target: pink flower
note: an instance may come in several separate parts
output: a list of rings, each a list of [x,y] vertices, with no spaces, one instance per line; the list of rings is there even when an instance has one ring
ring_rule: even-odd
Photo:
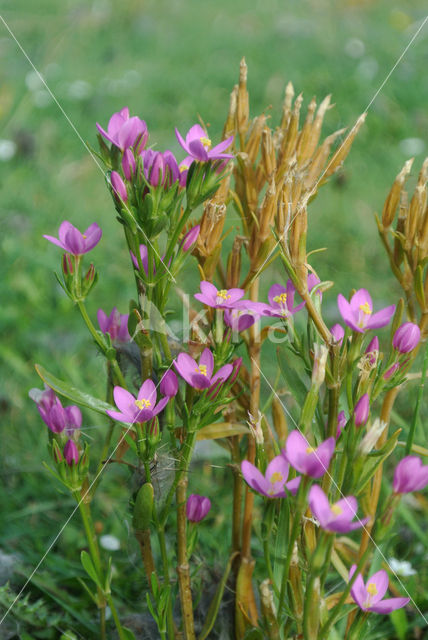
[[[272,285],[268,293],[268,298],[270,306],[266,305],[267,309],[264,315],[267,315],[273,317],[286,317],[293,315],[305,306],[305,302],[304,301],[295,306],[294,305],[294,298],[296,290],[290,279],[288,280],[285,287],[279,284]]]
[[[118,386],[114,386],[114,397],[115,403],[119,410],[119,412],[108,410],[106,413],[113,419],[118,421],[132,424],[136,422],[140,423],[149,421],[159,413],[165,407],[168,402],[169,398],[162,398],[156,405],[157,395],[155,385],[151,379],[147,379],[142,385],[138,393],[137,399],[128,391]]]
[[[210,349],[206,348],[202,353],[199,360],[199,365],[188,353],[180,353],[173,363],[180,376],[191,386],[196,389],[201,390],[207,389],[216,385],[216,383],[220,384],[229,378],[233,370],[233,366],[230,364],[223,365],[213,376],[214,362],[214,358]]]
[[[388,587],[388,575],[386,571],[380,570],[374,574],[368,579],[366,585],[359,573],[351,588],[351,593],[352,597],[356,603],[363,611],[367,611],[387,614],[406,605],[411,599],[402,597],[383,600]],[[351,579],[356,570],[356,565],[352,565],[349,574],[349,579]]]
[[[137,146],[141,149],[145,146],[148,136],[147,126],[145,122],[136,116],[129,118],[129,107],[124,107],[118,112],[113,114],[108,123],[107,132],[96,122],[96,125],[101,135],[123,151],[130,147]]]
[[[95,223],[91,225],[82,233],[68,221],[61,222],[59,229],[59,239],[45,234],[43,237],[73,255],[78,256],[86,253],[92,250],[97,245],[101,238],[102,234],[101,228]]]
[[[288,462],[298,471],[313,478],[319,478],[327,471],[334,452],[335,444],[335,440],[332,436],[326,440],[316,448],[310,446],[306,438],[297,430],[293,430],[288,436],[285,447],[282,452]]]
[[[368,394],[366,393],[358,400],[354,408],[354,415],[355,425],[358,427],[366,423],[368,419],[370,409],[369,398]]]
[[[109,334],[113,342],[127,342],[131,340],[131,338],[128,332],[128,321],[129,315],[119,313],[116,307],[114,307],[109,316],[101,309],[98,310],[97,315],[98,322],[101,332]]]
[[[122,168],[124,175],[127,180],[131,180],[136,170],[136,163],[134,153],[130,149],[126,149],[123,155],[122,160]]]
[[[368,522],[369,518],[352,522],[357,513],[358,504],[356,498],[352,496],[345,497],[334,504],[330,505],[326,495],[318,485],[311,486],[309,494],[309,505],[313,514],[324,530],[336,533],[347,533],[364,525]]]
[[[289,464],[282,455],[274,457],[269,463],[263,476],[258,468],[245,459],[242,463],[241,468],[244,478],[251,488],[263,495],[269,498],[273,498],[286,497],[287,493],[285,492],[284,487],[293,495],[296,494],[302,477],[295,478],[287,483],[287,479],[289,474]]]
[[[30,396],[36,403],[40,414],[44,422],[53,433],[61,433],[65,431],[68,435],[72,435],[75,431],[80,429],[82,421],[82,415],[80,410],[77,406],[73,405],[67,407],[63,407],[61,401],[50,388],[46,388],[42,393],[39,389],[31,389]]]
[[[367,290],[361,289],[354,294],[349,302],[345,299],[343,295],[339,293],[338,300],[338,304],[339,310],[346,325],[357,332],[364,333],[366,330],[379,328],[387,325],[394,313],[395,309],[395,305],[389,306],[373,314],[373,306],[371,297]]]
[[[201,302],[208,306],[216,308],[233,308],[238,300],[242,298],[245,292],[243,289],[235,288],[218,290],[212,283],[205,281],[201,281],[200,285],[201,293],[197,293],[194,297]]]
[[[176,375],[172,369],[168,369],[163,376],[160,382],[160,392],[165,396],[169,398],[173,397],[177,394],[178,390],[178,380]]]
[[[191,494],[188,498],[186,505],[186,517],[190,522],[197,523],[204,519],[210,510],[211,506],[211,500],[207,497],[196,494]]]
[[[209,160],[226,159],[234,158],[233,154],[227,154],[223,152],[232,144],[234,136],[230,137],[211,149],[212,143],[206,132],[199,124],[194,124],[188,132],[184,141],[177,128],[175,130],[176,136],[179,143],[189,156],[194,160],[202,162],[208,162]]]
[[[244,331],[254,324],[256,320],[256,315],[248,312],[248,310],[241,310],[236,308],[234,309],[226,309],[224,312],[224,322],[226,326],[230,327],[233,331],[238,332]]]
[[[164,152],[154,151],[152,149],[148,149],[141,152],[141,157],[143,161],[143,169],[145,177],[148,183],[154,187],[156,187],[160,184],[164,186],[169,187],[179,179],[179,168],[176,160],[172,152],[168,150]]]
[[[412,492],[413,491],[420,491],[428,485],[428,465],[423,466],[421,459],[416,456],[407,456],[398,463],[395,469],[394,474],[393,486],[394,492],[399,494]]]
[[[398,369],[399,371],[400,365],[400,363],[396,362],[390,367],[386,370],[383,376],[383,380],[387,380],[393,376]]]
[[[125,202],[128,200],[127,190],[125,185],[119,173],[112,171],[110,175],[110,179],[113,192],[114,195],[117,200],[119,199]]]
[[[411,322],[405,322],[397,330],[394,335],[392,343],[394,348],[402,354],[407,353],[416,348],[420,341],[421,333],[419,326]]]
[[[199,236],[200,230],[200,225],[196,225],[187,232],[183,238],[180,245],[185,252],[190,250],[196,242]]]

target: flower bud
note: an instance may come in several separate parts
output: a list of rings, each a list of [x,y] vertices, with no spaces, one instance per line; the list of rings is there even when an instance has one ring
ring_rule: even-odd
[[[354,411],[354,415],[355,425],[358,427],[365,424],[368,419],[370,407],[369,402],[369,397],[367,393],[359,399],[355,406]]]
[[[394,335],[392,343],[394,348],[401,353],[407,353],[411,351],[419,344],[421,335],[419,326],[411,322],[406,322],[398,328]]]
[[[72,258],[70,254],[66,253],[64,253],[62,259],[62,268],[64,276],[64,277],[71,276],[73,275],[74,271],[74,266]]]
[[[231,386],[236,380],[239,374],[240,369],[242,364],[242,357],[239,357],[234,360],[232,364],[233,368],[233,370],[228,381]]]
[[[370,365],[374,366],[376,363],[379,351],[379,341],[377,336],[375,336],[370,342],[367,347],[365,351],[365,354],[369,354],[369,361]]]
[[[400,367],[400,363],[396,362],[384,373],[383,378],[385,380],[387,380],[391,378]]]
[[[76,444],[73,440],[68,440],[64,448],[64,456],[66,461],[69,466],[72,466],[72,463],[77,464],[79,460],[79,452],[78,448]]]
[[[196,225],[196,226],[190,229],[185,235],[182,241],[181,246],[184,251],[189,251],[196,242],[199,235],[200,229],[200,225]]]
[[[331,327],[330,331],[334,339],[334,341],[340,345],[342,345],[343,340],[345,331],[343,327],[339,324],[336,324]]]
[[[191,494],[187,500],[186,509],[186,513],[187,519],[191,522],[196,523],[201,521],[208,513],[211,507],[211,503],[209,498],[195,494]]]
[[[324,345],[314,343],[314,364],[312,374],[312,385],[318,388],[321,386],[324,381],[325,377],[325,371],[327,358],[328,354],[328,348]]]
[[[163,376],[160,383],[160,392],[165,396],[169,398],[173,397],[177,394],[178,390],[178,381],[177,377],[175,373],[172,369],[169,369]]]
[[[347,419],[344,411],[342,411],[338,414],[337,421],[337,426],[336,439],[338,439],[341,434],[343,429],[347,423]]]
[[[376,419],[372,426],[368,429],[366,434],[362,440],[359,446],[359,452],[364,455],[369,454],[375,446],[379,438],[385,429],[387,425],[387,423],[380,420]]]
[[[136,165],[135,158],[133,153],[130,149],[126,149],[123,156],[122,161],[122,167],[124,175],[127,180],[131,180],[134,174],[136,169]]]
[[[114,195],[117,200],[119,199],[126,203],[128,198],[127,193],[126,187],[120,175],[116,171],[112,171],[111,174],[110,179],[113,192]]]
[[[395,469],[393,484],[394,493],[408,493],[414,491],[421,491],[428,483],[428,465],[423,465],[421,459],[416,456],[407,456],[400,461]]]

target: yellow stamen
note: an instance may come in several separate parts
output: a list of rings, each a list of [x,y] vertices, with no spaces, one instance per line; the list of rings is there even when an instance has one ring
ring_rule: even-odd
[[[375,583],[371,582],[373,583],[369,583],[366,588],[367,591],[372,597],[378,594],[378,591]]]
[[[274,302],[281,304],[286,304],[287,300],[287,294],[285,293],[283,293],[279,295],[274,297]]]
[[[362,312],[367,315],[371,315],[372,311],[370,308],[369,304],[368,302],[364,302],[366,303],[360,305],[359,307]]]
[[[331,510],[334,515],[341,515],[343,511],[337,504],[335,504],[331,506]]]
[[[182,164],[179,168],[180,173],[181,173],[189,169],[189,166],[183,165]]]
[[[195,371],[200,374],[207,376],[207,369],[206,365],[201,365],[198,367],[196,367]]]
[[[212,141],[207,137],[201,137],[200,140],[206,149],[208,149],[211,147],[212,143]]]
[[[84,234],[82,234],[82,237],[85,239],[88,237]]]
[[[316,449],[310,446],[308,448],[307,446],[306,452],[307,454],[311,454],[315,452],[316,450]]]
[[[270,482],[273,484],[277,482],[279,482],[283,480],[283,475],[279,472],[274,472],[270,478]]]
[[[151,406],[151,402],[148,400],[144,398],[143,399],[137,400],[135,400],[135,404],[138,408],[142,410],[143,409],[148,408]]]
[[[217,293],[217,297],[219,297],[225,300],[231,298],[231,296],[232,295],[228,294],[227,290],[223,289],[224,290],[218,290]]]

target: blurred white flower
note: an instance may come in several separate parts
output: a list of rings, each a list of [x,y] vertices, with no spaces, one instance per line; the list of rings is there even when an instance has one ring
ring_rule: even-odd
[[[77,80],[73,82],[68,86],[68,96],[75,100],[85,100],[91,96],[92,92],[92,88],[90,84],[86,81],[82,80]]]
[[[42,87],[44,86],[44,84],[40,76],[35,70],[28,72],[25,77],[25,83],[27,87],[30,91],[36,91]]]
[[[365,51],[365,46],[363,42],[357,38],[351,38],[346,42],[344,50],[346,54],[353,58],[359,58],[364,55]]]
[[[357,68],[357,72],[360,77],[364,80],[370,80],[374,78],[377,74],[379,65],[375,59],[370,57],[362,59]]]
[[[404,155],[409,156],[414,156],[419,154],[423,152],[425,147],[425,144],[423,140],[419,138],[408,138],[400,141],[399,146]]]
[[[100,542],[101,547],[109,551],[117,551],[120,547],[120,543],[119,539],[114,536],[109,534],[105,534],[105,535],[100,536],[99,542]]]
[[[398,575],[404,577],[414,575],[417,573],[408,561],[401,561],[395,558],[390,558],[388,561],[391,569]]]
[[[0,161],[7,161],[11,159],[15,155],[17,147],[15,143],[11,140],[4,139],[0,139]]]

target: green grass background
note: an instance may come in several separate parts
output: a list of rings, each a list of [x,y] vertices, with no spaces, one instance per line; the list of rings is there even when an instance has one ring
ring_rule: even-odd
[[[95,121],[106,124],[111,114],[125,105],[146,120],[156,149],[170,148],[182,157],[174,135],[174,125],[184,132],[201,116],[211,127],[211,137],[218,140],[227,111],[230,91],[238,78],[240,58],[246,56],[252,116],[268,109],[273,127],[279,120],[284,89],[290,79],[307,104],[314,94],[320,101],[329,92],[336,106],[326,116],[324,133],[351,126],[371,101],[426,15],[424,0],[343,2],[322,0],[227,0],[61,1],[4,0],[2,16],[66,113],[51,99],[20,48],[0,21],[0,138],[14,141],[18,149],[12,159],[0,161],[0,332],[0,366],[1,508],[7,517],[0,522],[0,546],[17,550],[31,567],[68,514],[72,504],[60,494],[40,465],[46,454],[46,433],[27,391],[33,386],[40,386],[33,363],[40,362],[60,376],[101,396],[103,364],[69,301],[60,290],[51,272],[59,267],[60,252],[42,238],[43,233],[54,235],[64,218],[82,228],[95,221],[103,227],[103,240],[92,254],[101,278],[87,305],[93,317],[100,306],[109,311],[116,304],[124,313],[134,287],[128,259],[103,176],[81,142],[96,146]],[[310,248],[327,247],[328,251],[314,256],[313,263],[322,278],[337,283],[325,302],[330,321],[337,319],[335,300],[338,292],[366,286],[380,303],[391,304],[399,293],[378,240],[372,212],[380,210],[392,181],[408,156],[402,141],[414,137],[422,141],[413,176],[419,168],[427,148],[428,92],[426,73],[428,30],[425,26],[374,101],[341,176],[324,187],[310,209]],[[103,494],[103,509],[99,515],[107,530],[124,538],[127,497],[118,491]],[[72,561],[78,529],[71,524],[57,544],[58,552]],[[104,428],[100,419],[86,413],[87,434],[97,437]],[[41,574],[52,572],[58,561],[53,553]],[[282,277],[278,266],[265,282]]]

